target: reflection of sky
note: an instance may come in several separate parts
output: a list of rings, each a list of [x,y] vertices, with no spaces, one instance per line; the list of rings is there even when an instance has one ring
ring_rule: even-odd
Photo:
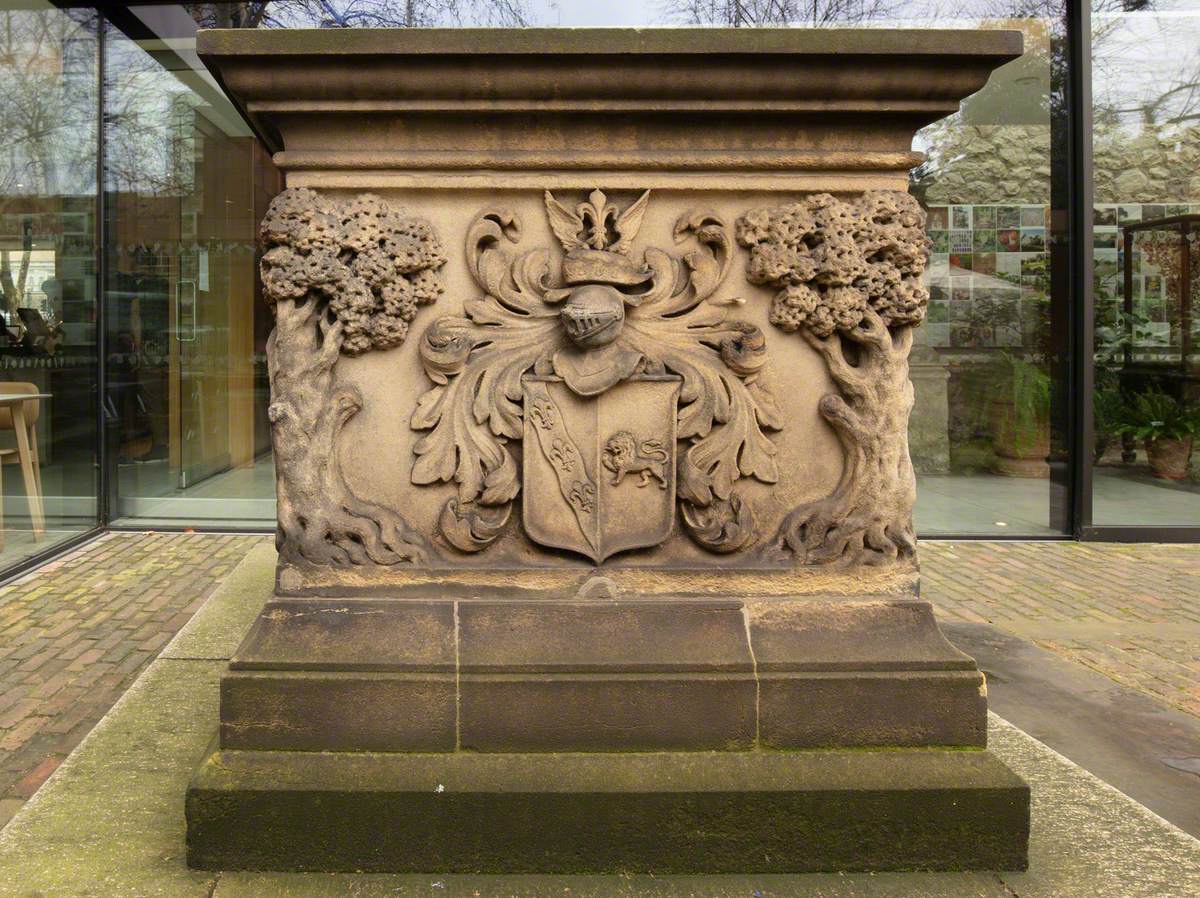
[[[1200,3],[1191,3],[1191,11],[1150,12],[1094,17],[1095,51],[1093,57],[1093,92],[1095,107],[1120,110],[1122,124],[1134,130],[1141,126],[1142,108],[1166,96],[1166,101],[1156,110],[1155,121],[1162,122],[1180,115],[1200,116]],[[1190,126],[1195,128],[1198,118],[1191,118]]]
[[[683,23],[677,10],[693,5],[683,0],[566,0],[527,0],[525,7],[528,11],[531,24],[553,26],[657,26]],[[894,26],[905,23],[937,21],[945,27],[969,27],[979,17],[970,11],[973,6],[993,10],[1004,5],[986,0],[939,4],[930,0],[898,0],[887,5],[889,13],[873,22],[861,23],[874,27]],[[828,7],[837,0],[820,0],[821,7]],[[807,24],[804,20],[793,23],[799,27]],[[799,7],[809,7],[808,2],[794,4]],[[752,1],[747,6],[763,5]],[[712,5],[719,7],[726,5],[718,2]],[[939,5],[950,11],[938,10]]]
[[[1093,86],[1096,108],[1120,109],[1123,125],[1135,130],[1141,127],[1141,109],[1170,91],[1168,103],[1155,115],[1159,122],[1181,114],[1200,114],[1200,0],[1157,0],[1154,11],[1112,14],[1097,11],[1093,15],[1093,31],[1096,37],[1093,65]],[[681,22],[671,11],[690,4],[663,0],[528,0],[526,6],[532,24],[574,26],[649,26]],[[1032,7],[1022,0],[960,0],[951,3],[938,0],[899,0],[887,5],[888,15],[864,24],[874,27],[975,27],[987,21],[996,22]],[[1114,5],[1106,0],[1093,0],[1094,10]],[[1045,9],[1052,9],[1054,4],[1046,0]],[[825,7],[835,0],[820,0]]]
[[[682,11],[699,5],[694,0],[515,0],[512,5],[521,9],[530,25],[576,27],[640,27],[687,24],[687,17]],[[846,25],[860,24],[864,27],[974,27],[980,19],[996,20],[1017,15],[1028,16],[1028,3],[1023,0],[883,0],[879,5],[887,11],[875,15],[871,21],[855,23],[852,14],[842,16]],[[339,13],[354,10],[383,9],[397,17],[402,13],[402,4],[379,0],[333,0],[327,4],[276,9],[273,13],[283,23],[295,26],[311,26],[327,15],[320,10],[323,5]],[[445,25],[455,24],[451,9],[457,6],[463,25],[479,24],[488,18],[490,0],[461,0],[456,4],[443,0],[420,0],[416,5],[419,15],[433,17]],[[813,0],[792,0],[791,6],[800,12],[791,24],[801,28],[808,24],[806,11],[812,8]],[[843,5],[853,13],[856,4],[847,0],[815,0],[821,13]],[[746,0],[744,5],[751,9],[777,5],[766,0]],[[716,17],[721,18],[720,9],[732,7],[732,0],[716,0],[709,5],[717,9]],[[1052,8],[1054,0],[1043,0],[1048,8]],[[1158,0],[1161,6],[1178,0]],[[871,7],[871,0],[863,0],[862,6]]]

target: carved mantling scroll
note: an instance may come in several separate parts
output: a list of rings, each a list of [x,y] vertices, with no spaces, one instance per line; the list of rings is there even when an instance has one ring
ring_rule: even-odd
[[[282,560],[320,565],[387,565],[418,561],[425,557],[426,543],[396,512],[360,499],[351,492],[340,470],[336,443],[343,426],[363,405],[358,388],[337,382],[334,370],[339,357],[400,345],[419,306],[434,302],[443,291],[439,270],[445,261],[435,234],[426,222],[405,216],[377,197],[366,194],[338,203],[307,189],[288,189],[274,199],[260,227],[260,238],[265,250],[261,266],[264,294],[274,310],[276,325],[266,345],[272,397],[269,409],[277,475],[278,530],[276,543]]]
[[[733,489],[740,477],[776,482],[775,446],[763,431],[782,427],[767,381],[764,335],[749,323],[733,320],[710,298],[729,270],[733,245],[724,224],[710,213],[686,212],[674,227],[675,242],[693,240],[698,246],[680,258],[649,247],[638,260],[630,251],[651,196],[648,190],[622,211],[596,190],[574,208],[545,193],[546,214],[564,253],[560,282],[552,278],[550,252],[537,247],[514,258],[504,247],[521,241],[521,224],[511,210],[485,210],[467,231],[468,268],[485,295],[465,302],[466,317],[437,318],[426,330],[419,349],[432,387],[421,397],[410,421],[414,429],[428,432],[415,444],[414,484],[457,483],[457,491],[440,512],[440,529],[448,542],[463,552],[481,551],[498,536],[523,483],[508,441],[524,439],[527,468],[531,451],[542,453],[554,473],[543,494],[547,508],[527,500],[523,511],[530,536],[558,528],[547,544],[582,552],[598,562],[612,552],[662,541],[661,528],[646,527],[641,534],[613,532],[640,523],[618,515],[598,533],[590,517],[612,489],[643,490],[629,496],[650,510],[654,494],[666,494],[666,533],[675,514],[670,497],[677,491],[687,532],[701,545],[716,552],[747,547],[755,535],[749,506]],[[602,455],[590,460],[563,427],[562,415],[573,409],[575,431],[604,426],[606,394],[641,389],[649,402],[667,402],[675,428],[652,433],[607,433],[592,445]],[[580,532],[563,535],[563,520]],[[526,429],[526,415],[536,415],[532,432]],[[676,439],[687,444],[676,460]]]
[[[929,294],[921,283],[929,246],[924,230],[924,212],[908,193],[872,190],[851,202],[816,193],[801,202],[751,211],[737,222],[737,239],[751,251],[746,277],[753,283],[777,287],[769,320],[784,332],[798,332],[822,357],[839,392],[822,397],[819,412],[835,431],[846,453],[843,473],[834,490],[823,499],[797,508],[784,517],[772,549],[793,551],[802,563],[881,563],[916,554],[912,514],[915,497],[915,476],[908,453],[907,428],[914,395],[907,368],[913,329],[924,317]]]

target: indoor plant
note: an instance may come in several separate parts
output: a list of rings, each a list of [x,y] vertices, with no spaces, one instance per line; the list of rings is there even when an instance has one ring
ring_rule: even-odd
[[[1098,464],[1118,433],[1122,422],[1124,398],[1118,388],[1101,384],[1098,375],[1093,395],[1093,431],[1094,443],[1093,464]]]
[[[1159,390],[1153,388],[1128,398],[1122,409],[1119,432],[1143,441],[1152,474],[1163,479],[1179,480],[1186,478],[1194,436],[1200,428],[1200,409],[1193,403],[1182,402]]]
[[[996,459],[994,470],[1010,476],[1045,477],[1050,473],[1046,458],[1050,452],[1050,430],[1051,380],[1044,368],[1035,362],[1007,352],[996,354],[990,366],[995,377],[996,388],[988,400],[988,418]]]
[[[1022,477],[1048,477],[1049,473],[1051,398],[1049,304],[1044,294],[1036,293],[1021,298],[986,300],[974,303],[966,322],[975,345],[982,347],[995,347],[988,362],[979,372],[982,376],[977,387],[978,405],[989,432],[995,457],[992,468],[996,473]]]

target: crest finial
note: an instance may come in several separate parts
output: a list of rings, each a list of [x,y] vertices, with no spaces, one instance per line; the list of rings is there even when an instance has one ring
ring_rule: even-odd
[[[551,227],[565,252],[588,249],[626,255],[638,233],[651,191],[646,191],[633,203],[620,213],[602,190],[596,188],[588,195],[588,200],[571,209],[557,200],[549,190],[545,192],[544,199]]]

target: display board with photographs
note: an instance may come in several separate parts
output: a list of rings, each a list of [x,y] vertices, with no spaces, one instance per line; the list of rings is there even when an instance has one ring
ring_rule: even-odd
[[[1146,241],[1176,239],[1167,231],[1137,231],[1130,263],[1132,269],[1131,304],[1135,325],[1132,330],[1135,359],[1154,360],[1179,349],[1179,304],[1178,287],[1171,262],[1178,255],[1154,252]],[[1094,295],[1098,321],[1101,326],[1119,317],[1123,305],[1125,255],[1122,228],[1126,225],[1200,213],[1200,204],[1097,204],[1093,211],[1093,235]]]
[[[1046,316],[1049,297],[1049,264],[1047,238],[1050,207],[1043,205],[929,205],[927,229],[931,242],[931,258],[928,273],[930,296],[926,340],[929,345],[941,348],[966,349],[1006,348],[1023,345],[1032,329],[1038,328]]]

